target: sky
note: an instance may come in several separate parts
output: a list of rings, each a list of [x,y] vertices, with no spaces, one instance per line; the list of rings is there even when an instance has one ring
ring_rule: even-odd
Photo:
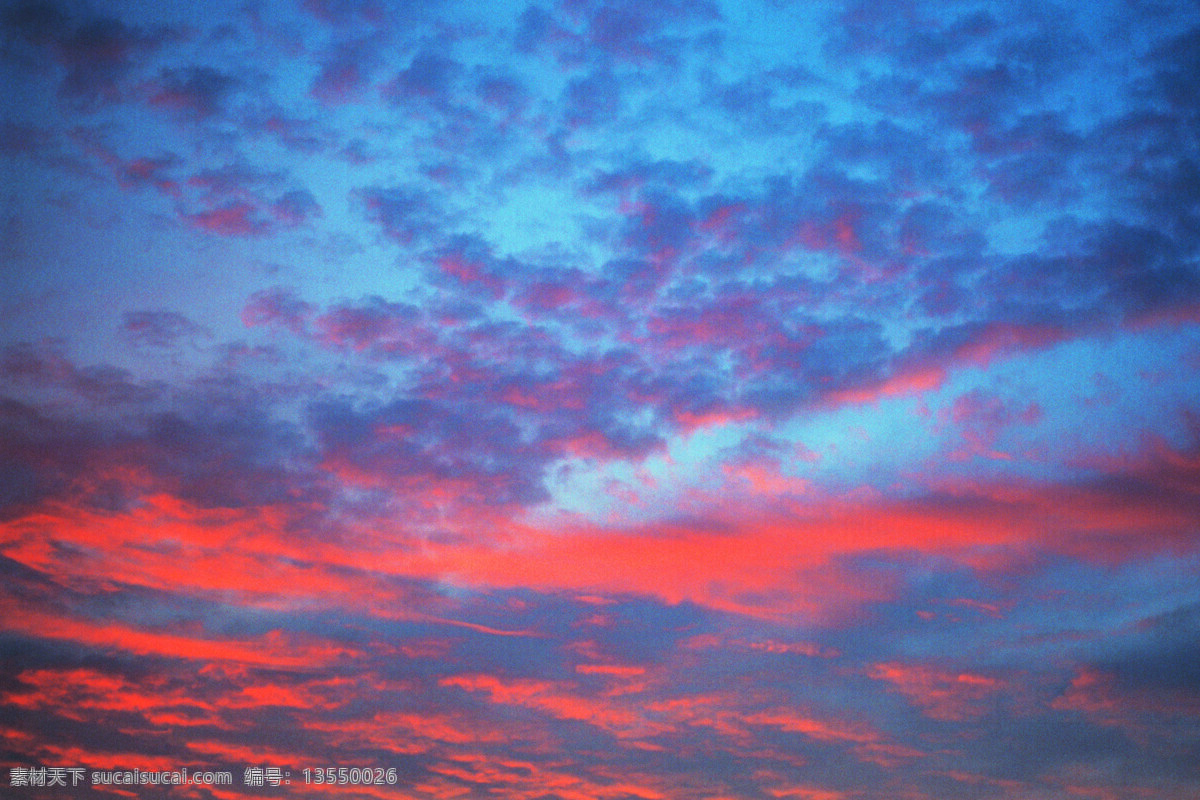
[[[496,2],[0,0],[0,733],[4,796],[238,800],[332,796],[356,800],[1183,800],[1200,794],[1200,9],[1188,2],[581,0]],[[36,769],[153,770],[229,771],[231,786],[23,786]],[[318,786],[303,771],[371,767],[369,785]]]

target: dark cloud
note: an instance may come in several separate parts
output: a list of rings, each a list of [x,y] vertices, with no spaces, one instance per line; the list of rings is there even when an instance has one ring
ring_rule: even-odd
[[[571,128],[604,124],[613,121],[622,109],[622,85],[610,72],[597,71],[584,77],[573,79],[564,90],[563,104],[564,110],[564,122]]]
[[[532,99],[532,95],[523,83],[518,79],[502,72],[494,71],[488,71],[478,74],[475,90],[477,95],[483,103],[499,112],[504,120],[512,120],[527,109]]]
[[[1200,243],[1200,147],[1195,135],[1196,124],[1200,121],[1200,102],[1183,88],[1197,76],[1197,53],[1200,49],[1200,29],[1193,27],[1184,33],[1164,40],[1146,60],[1153,73],[1152,83],[1144,89],[1147,106],[1142,114],[1130,114],[1121,123],[1133,126],[1134,139],[1123,143],[1130,147],[1131,162],[1126,162],[1128,170],[1123,176],[1142,190],[1139,199],[1158,226],[1169,232],[1194,256]]]
[[[586,190],[590,192],[614,192],[631,198],[648,187],[669,191],[703,186],[713,177],[714,169],[698,160],[681,161],[669,160],[652,161],[634,161],[624,164],[619,169],[600,171],[587,183]]]
[[[1099,315],[1120,314],[1123,321],[1130,323],[1169,311],[1194,306],[1200,296],[1200,277],[1195,258],[1182,249],[1177,241],[1158,229],[1125,223],[1115,219],[1083,225],[1066,219],[1048,228],[1047,243],[1063,255],[1037,259],[1030,257],[1015,260],[992,272],[988,280],[1005,287],[1017,297],[1055,297],[1074,308],[1081,319],[1086,319],[1089,311]]]
[[[379,226],[387,237],[403,245],[423,244],[442,235],[446,219],[442,208],[432,195],[420,189],[412,187],[370,187],[358,191],[356,197],[365,208],[368,219]]]
[[[324,465],[351,485],[359,483],[395,491],[398,496],[410,495],[414,500],[506,506],[533,502],[547,497],[540,483],[544,460],[527,444],[522,444],[522,431],[499,410],[415,399],[395,402],[376,409],[355,409],[342,403],[323,403],[312,408],[312,423],[320,444]]]
[[[260,409],[242,406],[224,408],[219,405],[211,409],[198,409],[185,412],[168,411],[148,416],[145,428],[131,444],[138,452],[137,459],[150,467],[157,479],[174,494],[203,507],[235,507],[293,501],[312,496],[319,483],[315,476],[298,468],[307,461],[302,434],[291,425],[274,420]]]
[[[0,421],[5,431],[0,470],[4,475],[1,513],[6,517],[34,505],[62,488],[70,473],[79,471],[85,458],[79,450],[77,442],[70,442],[71,449],[62,446],[74,437],[55,430],[53,423],[33,407],[7,397],[0,401]],[[56,466],[46,453],[54,451],[69,453],[75,462]],[[12,372],[6,367],[7,378],[11,380]]]
[[[819,139],[830,164],[865,166],[887,181],[887,185],[897,189],[914,188],[920,186],[945,186],[947,190],[953,191],[952,184],[961,179],[958,169],[945,142],[927,135],[920,127],[904,127],[891,120],[884,120],[868,126],[862,123],[823,126],[819,131]]]
[[[150,29],[127,25],[118,19],[99,16],[76,20],[54,3],[25,3],[12,8],[5,16],[6,25],[27,43],[49,52],[66,71],[59,88],[60,95],[89,107],[101,102],[111,103],[122,99],[128,77],[152,54],[179,37],[179,33],[162,26]]]
[[[167,491],[207,507],[273,502],[310,495],[317,483],[315,475],[302,469],[306,459],[303,437],[293,426],[274,420],[264,406],[269,394],[247,390],[240,378],[228,376],[207,386],[203,381],[184,391],[170,391],[160,384],[136,382],[129,374],[110,366],[80,367],[52,348],[8,347],[0,364],[0,371],[11,386],[48,398],[67,391],[76,398],[66,408],[81,402],[100,403],[120,413],[107,420],[72,421],[69,410],[55,411],[15,400],[6,400],[7,462],[23,497],[77,496],[93,504],[122,506],[146,492]],[[122,332],[142,345],[163,349],[206,333],[186,318],[171,312],[131,312],[125,316]]]
[[[369,86],[373,76],[382,65],[383,60],[379,51],[380,43],[375,37],[337,43],[321,61],[320,70],[310,88],[310,94],[327,105],[349,102],[361,99]]]
[[[516,49],[527,54],[551,43],[572,39],[572,34],[558,24],[552,13],[537,5],[529,4],[520,15],[514,41]]]
[[[321,208],[312,194],[306,190],[298,189],[286,192],[278,197],[270,206],[270,210],[280,222],[286,226],[294,226],[302,224],[317,216],[321,216]]]
[[[680,53],[676,51],[694,43],[674,39],[669,30],[718,21],[721,17],[718,7],[709,3],[662,3],[651,8],[631,2],[602,2],[592,4],[586,36],[588,44],[618,59],[636,62],[661,61],[673,62]]]
[[[11,385],[28,387],[36,391],[64,389],[87,401],[110,405],[144,402],[160,395],[163,387],[137,383],[128,372],[108,365],[81,367],[68,358],[58,342],[45,342],[40,344],[20,343],[7,346],[0,353],[0,372]]]
[[[906,254],[921,258],[956,257],[961,258],[981,255],[986,245],[986,238],[980,230],[961,214],[959,210],[947,204],[928,202],[912,204],[898,220],[896,234],[900,249]]]
[[[1123,692],[1146,693],[1166,699],[1174,696],[1179,705],[1174,708],[1167,703],[1157,709],[1161,714],[1184,713],[1200,704],[1200,661],[1197,643],[1200,630],[1195,606],[1164,614],[1144,623],[1145,639],[1126,649],[1114,658],[1096,665],[1105,673],[1112,675],[1117,689]]]
[[[486,403],[500,415],[494,425],[506,418],[521,429],[522,449],[510,451],[488,438],[479,439],[498,469],[517,474],[539,474],[547,463],[568,453],[644,453],[662,443],[652,425],[625,421],[628,410],[648,401],[671,421],[674,416],[659,406],[668,392],[683,399],[686,387],[667,388],[672,381],[651,381],[646,364],[629,352],[579,353],[570,350],[543,328],[488,320],[473,303],[420,306],[374,298],[333,306],[313,319],[310,332],[305,326],[310,307],[285,292],[274,291],[254,296],[243,314],[248,324],[275,323],[304,334],[324,346],[385,362],[406,365],[414,379],[411,398],[432,404],[424,409],[426,429],[455,424],[460,414],[492,416],[476,405]],[[477,265],[458,252],[438,258],[450,289],[457,291],[463,283],[471,293],[478,282],[487,297],[487,275],[495,265],[485,258]],[[531,477],[523,480],[531,485],[537,481]]]
[[[10,120],[4,120],[0,125],[0,152],[7,156],[26,155],[32,157],[36,157],[48,151],[50,147],[49,137],[53,135],[49,131],[30,125],[17,123]]]
[[[719,46],[720,36],[709,28],[722,18],[717,7],[709,3],[660,3],[651,8],[623,0],[600,2],[567,2],[552,10],[533,5],[528,6],[520,17],[514,45],[522,52],[548,51],[563,65],[578,66],[587,63],[629,62],[643,69],[676,67],[687,53],[702,50],[710,53]]]
[[[323,213],[315,198],[306,188],[287,188],[296,184],[283,173],[263,171],[241,160],[216,168],[199,171],[183,182],[179,191],[182,198],[176,209],[181,219],[194,228],[224,236],[260,236],[305,224]]]
[[[150,88],[150,103],[155,106],[172,110],[191,120],[205,120],[227,112],[227,101],[239,87],[239,81],[230,75],[214,68],[203,66],[194,66],[185,68],[164,69]]]
[[[407,68],[399,72],[396,76],[384,89],[384,95],[395,102],[411,101],[416,99],[433,100],[446,97],[456,85],[458,76],[462,73],[462,66],[455,61],[431,50],[424,50],[415,55]]]
[[[347,0],[304,0],[303,9],[315,18],[335,27],[347,27],[362,23],[374,26],[382,24],[386,17],[386,9],[382,4],[368,0],[368,2],[351,2]]]
[[[171,348],[183,343],[193,342],[198,339],[211,337],[211,333],[177,312],[161,311],[138,311],[124,313],[120,331],[131,341],[137,344],[160,348]]]
[[[262,123],[266,132],[274,136],[285,146],[297,152],[311,155],[319,152],[332,150],[334,145],[329,132],[310,119],[289,118],[277,115],[270,115]]]
[[[805,67],[774,67],[750,74],[731,82],[723,82],[712,76],[706,76],[708,102],[729,112],[737,122],[735,129],[769,137],[793,137],[797,131],[809,131],[816,127],[826,118],[828,111],[826,104],[817,98],[825,81]]]
[[[62,36],[64,31],[68,29],[70,22],[69,16],[53,2],[29,2],[12,6],[4,16],[5,24],[12,30],[31,41],[39,43],[49,43]]]

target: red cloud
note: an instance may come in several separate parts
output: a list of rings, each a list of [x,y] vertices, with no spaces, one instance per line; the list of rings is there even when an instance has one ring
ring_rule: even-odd
[[[874,665],[869,672],[870,677],[890,683],[908,700],[930,718],[947,721],[960,721],[982,715],[988,711],[988,701],[996,694],[1006,689],[1006,684],[999,679],[970,672],[950,670],[929,664],[889,662]]]
[[[528,680],[502,680],[490,675],[475,674],[454,676],[440,680],[440,685],[459,688],[469,692],[485,692],[492,702],[505,705],[516,705],[539,710],[556,719],[583,722],[611,732],[619,737],[638,737],[670,729],[650,720],[633,708],[628,708],[611,699],[598,699],[570,691],[568,687],[551,682]]]
[[[17,616],[9,607],[8,618],[0,626],[0,630],[48,640],[64,641],[102,650],[211,663],[223,662],[270,667],[293,667],[327,665],[355,655],[354,651],[347,647],[274,630],[262,636],[237,639],[211,637],[207,638],[160,632],[119,623],[108,623],[65,616],[56,616],[45,612],[24,610]]]

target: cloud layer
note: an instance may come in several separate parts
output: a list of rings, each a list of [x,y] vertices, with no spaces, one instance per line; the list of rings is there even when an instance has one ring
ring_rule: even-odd
[[[1103,4],[1087,9],[992,3],[723,3],[387,4],[318,0],[144,10],[52,0],[7,6],[0,68],[13,93],[0,126],[5,181],[0,373],[0,778],[20,797],[51,798],[62,788],[16,785],[26,768],[230,770],[233,786],[146,787],[138,796],[222,800],[317,793],[307,767],[395,769],[381,785],[341,787],[344,797],[666,800],[1193,797],[1200,786],[1200,592],[1200,197],[1199,17],[1183,4]],[[291,784],[247,786],[246,768],[279,768]],[[118,786],[92,786],[90,796],[130,795]]]

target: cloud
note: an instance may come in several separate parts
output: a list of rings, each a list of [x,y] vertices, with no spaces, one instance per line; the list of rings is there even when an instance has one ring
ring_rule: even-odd
[[[444,221],[443,210],[431,195],[420,189],[409,187],[369,187],[356,192],[356,196],[365,209],[368,219],[379,226],[387,237],[402,245],[423,244],[441,233]]]
[[[716,37],[709,26],[721,19],[720,11],[711,3],[663,3],[649,10],[632,2],[611,2],[564,3],[550,11],[531,4],[521,15],[515,41],[517,49],[524,52],[544,50],[553,56],[560,64],[574,66],[590,62],[624,62],[644,68],[668,68],[678,65],[689,51],[699,48],[713,49]]]
[[[373,76],[382,65],[382,59],[378,51],[379,43],[372,38],[340,42],[332,47],[322,62],[319,73],[310,86],[310,94],[326,105],[334,105],[362,99]]]
[[[433,103],[445,103],[455,86],[463,67],[455,61],[431,50],[426,50],[417,53],[412,59],[409,66],[399,72],[382,90],[384,97],[397,104],[422,100]]]
[[[63,389],[84,401],[114,405],[125,403],[143,403],[158,396],[162,387],[137,383],[129,372],[112,366],[100,366],[82,367],[75,364],[62,352],[61,343],[50,341],[35,345],[27,342],[7,346],[0,354],[0,373],[15,386],[29,386],[33,391]]]
[[[452,406],[429,400],[407,400],[368,410],[357,410],[342,404],[321,404],[311,411],[322,454],[322,467],[349,486],[389,489],[406,502],[441,505],[476,504],[501,506],[534,502],[547,496],[540,480],[546,459],[532,446],[523,442],[519,427],[501,411],[489,411],[486,406]]]
[[[937,720],[958,721],[987,713],[996,696],[1005,691],[1005,683],[996,678],[974,673],[949,670],[933,665],[917,664],[883,663],[871,667],[870,677],[890,683],[925,715]]]
[[[21,40],[40,50],[48,51],[67,72],[59,84],[60,95],[87,108],[123,99],[128,77],[154,53],[179,37],[179,33],[164,26],[149,28],[130,26],[115,18],[99,16],[76,20],[53,3],[32,2],[15,6],[6,15],[6,22]]]
[[[181,220],[199,230],[223,236],[265,236],[278,231],[305,225],[322,215],[322,209],[311,192],[302,188],[286,188],[295,185],[285,174],[262,171],[243,161],[227,163],[219,168],[201,170],[187,179],[177,211]]]
[[[293,290],[283,287],[274,287],[254,293],[248,300],[241,314],[242,321],[246,326],[267,325],[280,325],[298,334],[305,328],[313,310],[311,305],[299,299]]]
[[[621,111],[621,85],[610,73],[599,71],[586,76],[572,80],[565,89],[563,103],[565,124],[570,128],[599,125],[612,122]]]
[[[182,68],[164,69],[149,89],[151,105],[173,111],[188,119],[200,121],[225,113],[227,100],[239,86],[239,82],[231,76],[219,70],[204,65]]]
[[[347,27],[362,23],[377,26],[381,24],[385,17],[385,8],[376,2],[345,2],[345,0],[306,0],[303,4],[304,10],[320,21],[335,27]]]
[[[468,692],[484,692],[493,703],[524,706],[535,709],[556,719],[582,722],[610,732],[619,737],[626,732],[630,735],[645,735],[654,731],[654,726],[632,709],[622,708],[611,702],[597,703],[586,697],[573,694],[551,683],[521,680],[506,682],[489,675],[459,675],[442,679],[439,685],[461,689]]]
[[[43,413],[37,406],[8,400],[6,425],[12,427],[12,466],[37,496],[50,492],[105,506],[126,507],[144,493],[166,490],[208,506],[239,505],[303,495],[315,488],[312,477],[285,465],[284,461],[304,460],[300,439],[288,425],[273,420],[262,402],[238,396],[238,381],[228,379],[214,390],[199,383],[168,412],[160,404],[169,394],[161,384],[139,382],[117,369],[79,368],[60,354],[23,346],[7,350],[2,369],[15,386],[26,386],[36,397],[68,392],[67,408],[103,401],[111,409],[139,409],[136,419],[72,421],[69,413]],[[164,313],[127,317],[125,333],[148,347],[169,347],[180,338],[201,333],[176,315]]]
[[[183,340],[193,340],[197,338],[212,337],[210,333],[180,313],[167,311],[139,311],[125,313],[121,327],[121,332],[132,341],[138,344],[158,348],[168,348],[177,346]]]
[[[286,226],[292,227],[306,223],[313,218],[321,215],[321,208],[314,197],[309,191],[301,189],[284,192],[270,206],[271,213]]]
[[[1011,459],[1012,454],[994,449],[996,443],[1006,428],[1015,425],[1034,425],[1042,418],[1041,408],[1035,403],[1024,404],[1008,402],[1003,398],[985,395],[977,389],[958,397],[949,411],[950,421],[959,426],[964,446],[951,454],[950,458],[966,458],[974,456],[982,456],[990,458]]]

